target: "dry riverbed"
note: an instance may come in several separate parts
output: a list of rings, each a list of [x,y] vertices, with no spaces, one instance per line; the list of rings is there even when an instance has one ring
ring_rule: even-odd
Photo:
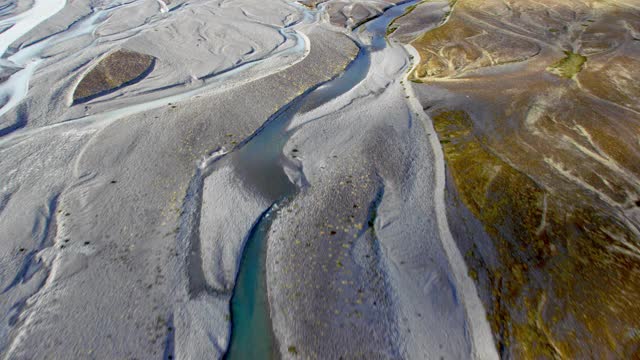
[[[516,1],[280,0],[132,0],[12,0],[0,6],[0,214],[0,353],[7,358],[314,358],[456,359],[533,358],[632,358],[639,355],[640,233],[639,103],[640,11],[632,1]]]

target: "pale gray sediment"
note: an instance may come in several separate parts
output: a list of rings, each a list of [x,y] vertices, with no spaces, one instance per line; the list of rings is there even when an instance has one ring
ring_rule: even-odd
[[[624,344],[624,353],[637,354],[634,286],[640,286],[626,266],[635,266],[640,208],[636,153],[637,106],[633,78],[638,73],[636,8],[621,0],[595,6],[585,0],[505,3],[499,1],[309,0],[6,0],[0,7],[0,354],[5,358],[254,358],[238,348],[255,347],[284,358],[459,359],[497,359],[496,336],[502,356],[544,354],[611,354]],[[441,110],[461,110],[473,120],[474,145],[494,152],[471,190],[509,187],[490,171],[521,172],[529,189],[514,181],[514,206],[486,208],[496,196],[480,190],[471,201],[463,186],[455,189],[452,177],[471,188],[477,154],[458,164],[448,151],[449,175],[442,152],[465,142],[438,140],[431,118]],[[487,234],[508,232],[511,224],[531,218],[511,232],[535,235],[502,250]],[[591,218],[591,198],[599,209],[611,209],[632,231],[613,233],[614,218]],[[593,230],[608,239],[602,257],[590,253]],[[588,206],[570,218],[572,204],[556,196],[566,193]],[[492,212],[510,215],[490,226],[477,220]],[[140,66],[118,67],[109,54],[118,54]],[[543,293],[512,287],[538,282]],[[558,254],[584,251],[568,263]],[[550,265],[544,269],[530,261],[529,255]],[[569,294],[566,300],[549,294],[561,290]],[[572,239],[579,231],[586,233],[581,244]],[[259,314],[259,327],[247,318]]]
[[[15,233],[14,241],[1,243],[11,258],[20,259],[18,247],[29,245],[28,234],[21,235],[31,220],[16,221],[25,204],[34,204],[33,213],[39,213],[39,198],[55,198],[55,214],[44,215],[55,220],[58,226],[47,229],[54,234],[49,248],[36,248],[36,258],[44,259],[26,284],[38,284],[46,277],[44,285],[18,313],[9,309],[14,302],[2,301],[19,321],[5,323],[5,331],[10,332],[11,346],[4,349],[14,357],[29,357],[54,351],[59,357],[98,356],[143,357],[164,352],[165,343],[170,336],[176,356],[185,357],[220,353],[224,348],[230,325],[223,319],[227,312],[228,298],[190,295],[184,278],[186,249],[175,245],[182,200],[200,159],[211,151],[235,141],[240,142],[258,129],[271,114],[309,87],[332,78],[345,67],[358,51],[352,41],[342,35],[318,28],[307,29],[311,45],[309,54],[301,61],[281,72],[217,93],[215,97],[200,97],[150,110],[109,123],[101,130],[69,130],[50,134],[40,133],[2,150],[27,154],[44,140],[51,144],[64,141],[66,153],[54,147],[50,152],[52,160],[34,168],[28,166],[28,162],[45,160],[38,153],[20,158],[14,155],[3,159],[3,168],[12,169],[9,183],[11,199],[4,208],[2,222],[3,233]],[[203,256],[218,248],[205,237],[202,249]],[[60,170],[57,185],[46,178],[52,171],[49,165]],[[5,294],[5,299],[18,291],[26,291],[25,286],[18,286]],[[238,251],[228,255],[232,269],[239,255]],[[235,233],[238,249],[245,233]],[[7,272],[18,271],[20,263],[5,268]],[[233,246],[232,237],[226,237],[228,246]],[[172,335],[174,326],[182,330]],[[73,141],[63,140],[62,136],[72,137]],[[32,184],[19,181],[26,177]],[[210,216],[206,207],[202,216]],[[234,284],[226,284],[228,291]]]
[[[287,66],[295,59],[294,53],[286,60],[278,56],[297,43],[284,33],[286,27],[303,19],[301,11],[283,2],[263,10],[261,19],[250,18],[241,11],[254,13],[256,5],[250,0],[244,0],[235,7],[218,9],[216,2],[198,1],[185,4],[168,15],[159,11],[158,4],[153,1],[138,1],[122,3],[103,2],[94,7],[89,7],[83,2],[67,6],[35,30],[17,41],[20,50],[7,58],[20,66],[28,66],[34,59],[39,61],[28,84],[30,95],[22,100],[20,105],[29,108],[28,120],[18,128],[34,128],[95,114],[100,115],[116,108],[122,108],[168,97],[207,85],[211,78],[250,63],[260,62],[273,63],[268,73]],[[79,106],[72,106],[74,89],[87,71],[94,65],[94,60],[119,48],[143,53],[157,58],[153,71],[145,80]],[[1,110],[0,129],[21,122],[19,106]],[[249,78],[264,76],[264,69],[262,74],[252,74]],[[66,23],[66,29],[61,27],[58,23]]]
[[[434,202],[436,191],[435,159],[420,118],[406,101],[403,79],[409,65],[407,53],[398,45],[372,53],[371,64],[377,64],[353,90],[316,109],[295,117],[291,128],[295,132],[285,150],[292,162],[298,163],[308,184],[293,201],[278,213],[269,235],[268,262],[268,283],[274,327],[284,357],[335,358],[343,357],[386,358],[437,358],[448,355],[457,358],[477,357],[469,316],[478,314],[466,312],[463,292],[450,267],[439,228]]]
[[[189,358],[222,357],[229,345],[230,331],[229,306],[248,233],[281,192],[256,179],[255,171],[242,171],[242,160],[233,157],[271,124],[265,122],[313,88],[340,75],[359,52],[352,34],[323,23],[324,7],[318,16],[281,0],[267,7],[252,0],[233,3],[197,1],[190,3],[145,1],[117,4],[77,2],[67,7],[14,44],[16,63],[35,56],[38,62],[13,81],[26,86],[23,99],[7,107],[0,121],[0,171],[4,174],[0,199],[1,256],[2,314],[0,351],[10,358],[56,357]],[[445,355],[460,359],[475,356],[467,311],[444,249],[437,221],[434,157],[422,124],[407,99],[402,80],[411,63],[404,47],[393,44],[367,54],[367,61],[355,61],[349,87],[338,86],[335,99],[312,101],[292,118],[281,159],[282,171],[300,192],[276,213],[268,238],[266,271],[269,303],[277,346],[284,357],[436,358]],[[81,105],[72,106],[73,91],[95,59],[120,47],[155,57],[154,69],[138,82],[98,96]],[[380,14],[394,2],[370,1],[348,9],[347,28]],[[369,44],[370,36],[364,27],[360,42]]]
[[[212,289],[219,293],[223,301],[219,301],[216,310],[228,320],[222,323],[210,322],[208,326],[213,326],[220,335],[219,349],[224,350],[228,344],[229,328],[229,304],[243,248],[248,233],[264,211],[276,200],[258,192],[249,185],[253,180],[249,178],[243,179],[233,169],[232,156],[227,156],[214,164],[209,176],[204,180],[203,199],[200,217],[200,256],[204,265],[203,274],[205,282]],[[353,42],[346,37],[320,28],[311,29],[308,35],[313,45],[309,54],[304,60],[285,71],[274,75],[271,84],[286,83],[293,79],[292,75],[305,73],[304,81],[324,82],[337,75],[357,53],[357,48]],[[198,341],[196,337],[190,336],[183,340],[188,343]],[[184,345],[185,352],[197,347]],[[193,316],[197,316],[198,309],[194,308]],[[232,206],[237,209],[230,212],[228,206]],[[291,89],[301,88],[292,85]]]

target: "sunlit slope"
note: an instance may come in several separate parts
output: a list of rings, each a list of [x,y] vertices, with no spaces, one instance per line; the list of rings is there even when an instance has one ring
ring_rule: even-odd
[[[489,317],[502,352],[520,358],[640,357],[640,248],[638,226],[640,222],[640,84],[640,6],[630,1],[536,1],[458,0],[443,18],[443,25],[420,36],[411,43],[420,53],[421,61],[411,76],[423,93],[423,104],[431,112],[444,152],[459,199],[482,224],[494,243],[468,245],[467,260],[488,301]]]

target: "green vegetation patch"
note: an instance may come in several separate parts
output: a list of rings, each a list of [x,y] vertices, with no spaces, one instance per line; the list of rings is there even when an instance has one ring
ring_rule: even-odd
[[[558,76],[563,77],[568,79],[572,78],[581,71],[584,65],[587,61],[587,58],[585,56],[569,51],[565,51],[566,57],[561,59],[547,68],[548,71]]]

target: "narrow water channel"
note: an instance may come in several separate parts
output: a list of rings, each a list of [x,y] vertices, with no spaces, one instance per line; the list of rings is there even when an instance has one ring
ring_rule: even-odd
[[[286,130],[289,124],[296,113],[310,111],[346,93],[367,77],[371,64],[370,51],[382,51],[386,46],[385,34],[387,25],[395,18],[403,13],[407,7],[417,1],[413,1],[393,7],[378,18],[364,25],[367,33],[355,35],[359,38],[360,53],[340,76],[316,88],[300,97],[269,120],[261,131],[231,155],[234,167],[247,186],[270,201],[273,205],[256,221],[246,241],[231,302],[231,341],[224,358],[232,360],[256,359],[273,359],[279,357],[269,314],[269,305],[266,280],[266,267],[267,241],[269,229],[277,213],[277,208],[295,195],[298,189],[290,182],[283,169],[283,149],[292,134]]]
[[[300,111],[309,111],[346,92],[361,81],[366,75],[370,64],[368,52],[363,49],[342,75],[300,97],[269,120],[262,130],[238,150],[231,154],[232,163],[240,178],[245,179],[245,185],[268,200],[273,204],[255,223],[246,241],[231,302],[231,317],[232,325],[230,346],[224,358],[236,360],[243,359],[273,359],[278,357],[269,314],[269,306],[266,282],[266,256],[268,231],[280,205],[284,204],[288,198],[295,196],[298,188],[290,182],[283,169],[283,149],[292,134],[286,129],[294,115]]]
[[[266,250],[267,244],[266,240],[277,206],[275,205],[265,212],[251,230],[244,249],[231,303],[232,333],[231,344],[224,359],[278,359],[269,313],[269,307],[266,283]]]

